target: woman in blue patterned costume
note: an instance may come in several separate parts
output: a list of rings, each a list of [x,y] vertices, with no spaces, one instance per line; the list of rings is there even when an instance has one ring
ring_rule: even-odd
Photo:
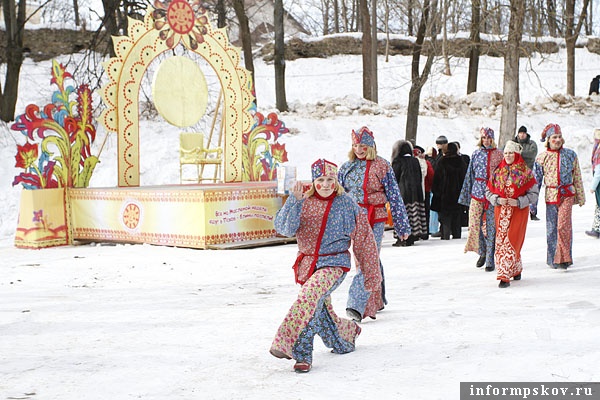
[[[350,246],[352,241],[353,252],[361,267],[367,290],[376,291],[381,283],[377,246],[365,213],[337,182],[337,165],[320,158],[312,166],[313,185],[307,193],[303,194],[301,182],[297,182],[284,206],[277,213],[274,224],[277,232],[286,236],[296,236],[298,245],[298,256],[294,265],[295,278],[302,286],[299,294],[279,328],[271,346],[270,353],[277,358],[295,359],[294,371],[307,372],[311,369],[314,337],[319,335],[327,347],[331,348],[333,353],[342,354],[354,351],[356,338],[361,331],[359,326],[353,321],[337,317],[332,307],[330,294],[341,284],[351,266]]]
[[[495,229],[494,208],[490,206],[485,194],[487,182],[504,157],[503,152],[497,149],[494,139],[494,130],[488,127],[483,127],[480,131],[479,148],[473,152],[458,201],[462,205],[469,207],[469,229],[464,252],[472,251],[478,253],[480,257],[475,265],[479,268],[486,264],[485,271],[494,271],[495,267],[494,257],[495,247]]]
[[[385,205],[389,201],[395,231],[401,240],[406,240],[411,232],[408,216],[390,163],[377,155],[376,147],[373,132],[366,127],[352,131],[352,148],[349,153],[349,160],[343,164],[338,173],[338,180],[343,187],[358,204],[367,210],[369,221],[374,233],[378,248],[380,250],[387,213]],[[379,263],[383,280],[379,291],[371,293],[365,289],[363,276],[360,267],[354,277],[349,290],[349,298],[347,304],[347,315],[356,321],[360,321],[367,316],[374,319],[377,312],[384,308],[386,303],[383,266]]]

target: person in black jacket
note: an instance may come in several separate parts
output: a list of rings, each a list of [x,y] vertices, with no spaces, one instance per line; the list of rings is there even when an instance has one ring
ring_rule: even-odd
[[[599,92],[600,88],[600,75],[597,75],[596,77],[592,79],[590,86],[589,93],[589,95],[596,94],[600,94]]]
[[[432,189],[433,197],[431,205],[431,209],[438,212],[441,225],[441,240],[449,240],[451,234],[454,240],[461,238],[461,223],[462,207],[458,202],[459,197],[466,173],[467,167],[462,159],[458,154],[458,149],[455,143],[448,143],[446,152],[436,165]]]

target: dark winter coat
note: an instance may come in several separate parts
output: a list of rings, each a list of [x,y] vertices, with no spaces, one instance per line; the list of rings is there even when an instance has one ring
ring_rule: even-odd
[[[420,162],[413,156],[412,147],[409,142],[402,140],[395,143],[392,155],[392,166],[404,203],[408,204],[416,202],[423,203],[424,199],[422,181],[423,183]]]
[[[467,167],[462,158],[449,148],[447,153],[439,160],[435,169],[432,191],[433,195],[431,205],[431,210],[442,213],[447,212],[459,211],[463,208],[458,202],[459,197],[466,173]]]
[[[526,139],[522,140],[519,139],[518,135],[512,140],[520,144],[523,148],[521,154],[527,166],[531,169],[533,169],[533,165],[538,152],[537,144],[531,139],[528,133]]]
[[[600,75],[599,75],[594,78],[593,78],[591,82],[589,91],[589,95],[595,94],[599,94],[600,86]]]

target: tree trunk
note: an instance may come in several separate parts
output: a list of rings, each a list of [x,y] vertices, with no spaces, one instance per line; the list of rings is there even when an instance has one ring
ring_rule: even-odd
[[[472,6],[471,10],[472,14],[470,38],[469,66],[467,86],[467,94],[469,94],[477,91],[478,69],[479,57],[480,27],[481,5],[480,0],[472,0]]]
[[[371,28],[367,0],[360,0],[360,9],[362,28],[362,53],[363,75],[363,97],[368,100],[372,100],[372,95],[371,90],[372,86],[371,71],[372,73],[371,62]]]
[[[334,33],[340,33],[339,10],[339,5],[338,0],[333,0],[334,18]]]
[[[452,74],[449,61],[448,48],[447,31],[447,27],[448,11],[449,3],[448,5],[449,0],[443,0],[442,7],[442,27],[443,31],[442,46],[442,51],[444,62],[444,75],[451,76]]]
[[[510,0],[510,15],[508,39],[504,61],[503,95],[499,139],[498,144],[499,148],[503,147],[505,143],[509,141],[513,138],[516,131],[518,106],[519,58],[519,51],[522,38],[525,9],[525,0]]]
[[[409,36],[413,36],[414,30],[414,19],[413,15],[414,7],[414,0],[408,0],[407,9],[407,35]]]
[[[386,63],[389,62],[389,45],[390,41],[389,24],[389,0],[384,0],[385,2],[385,15],[384,19],[385,23],[386,41],[385,54],[385,59]]]
[[[73,0],[73,6],[75,22],[75,24],[78,28],[80,25],[80,20],[79,11],[78,0]]]
[[[6,34],[6,51],[7,63],[4,87],[0,86],[0,120],[7,122],[14,120],[18,93],[20,71],[23,61],[23,40],[26,12],[26,0],[19,1],[18,8],[13,0],[2,0],[2,8],[4,15]]]
[[[548,32],[551,37],[557,37],[558,35],[557,21],[556,6],[555,0],[546,0],[547,8],[547,12],[548,28]]]
[[[217,18],[217,26],[218,28],[222,28],[226,26],[227,25],[226,20],[226,13],[225,4],[224,0],[217,0],[216,6]]]
[[[377,17],[377,0],[371,0],[372,5],[371,10],[371,17],[372,21],[371,26],[372,30],[371,43],[371,100],[376,103],[378,102],[378,71],[377,67],[378,47]]]
[[[274,15],[274,34],[275,38],[274,55],[275,77],[276,103],[276,107],[280,112],[284,112],[288,110],[285,87],[285,59],[284,28],[284,15],[283,0],[275,0]]]
[[[581,30],[582,25],[587,16],[587,11],[589,0],[584,0],[583,3],[581,13],[578,19],[577,25],[574,24],[575,0],[566,0],[565,11],[565,38],[567,54],[567,94],[573,96],[575,95],[575,47],[577,39]]]
[[[436,32],[432,27],[436,18],[434,16],[437,10],[437,0],[435,0],[430,4],[430,0],[424,0],[423,5],[423,10],[412,55],[411,72],[411,86],[409,93],[405,139],[415,144],[416,142],[418,127],[418,121],[421,91],[429,76],[435,55],[435,51],[429,52],[423,72],[419,75],[420,59],[423,44],[428,27],[430,31],[430,38],[431,46],[435,48],[436,40]]]
[[[108,35],[107,34],[108,45],[110,57],[115,57],[116,55],[114,48],[112,44],[112,36],[119,36],[119,26],[117,20],[117,11],[119,4],[119,0],[102,0],[103,9],[104,13],[103,23],[102,23]]]
[[[243,0],[234,0],[233,5],[236,16],[238,20],[240,39],[242,43],[242,49],[244,57],[244,64],[246,69],[251,72],[253,90],[255,83],[254,68],[252,50],[251,36],[248,19],[244,6]]]

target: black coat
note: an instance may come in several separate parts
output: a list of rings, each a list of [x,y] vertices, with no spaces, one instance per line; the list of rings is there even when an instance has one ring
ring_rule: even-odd
[[[600,84],[600,75],[592,79],[590,86],[589,92],[589,96],[590,95],[594,94],[592,93],[599,94]]]
[[[412,154],[412,147],[407,141],[401,141],[396,143],[393,153],[392,167],[399,187],[402,198],[404,203],[408,204],[416,202],[424,203],[423,184],[420,162]]]
[[[453,154],[444,156],[439,160],[435,169],[432,191],[433,195],[431,205],[431,210],[439,212],[452,212],[462,210],[462,206],[457,202],[460,194],[467,169],[464,161],[460,156]]]

